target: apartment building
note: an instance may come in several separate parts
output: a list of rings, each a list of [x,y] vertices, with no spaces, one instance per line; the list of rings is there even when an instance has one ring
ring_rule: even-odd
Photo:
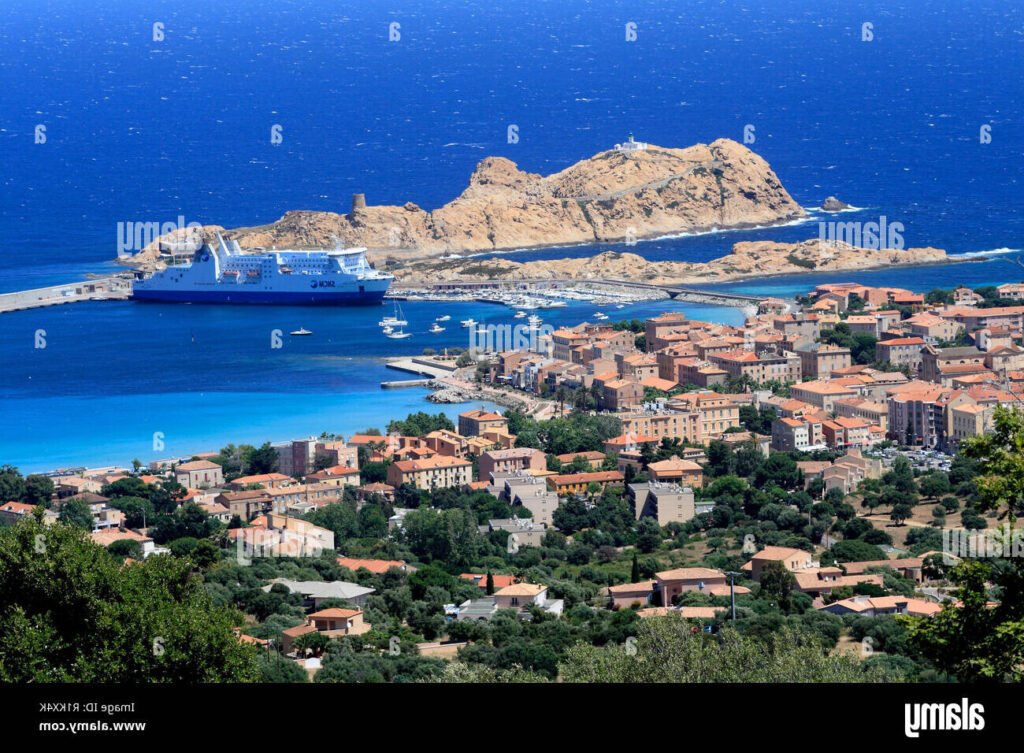
[[[737,380],[746,377],[756,384],[763,384],[775,380],[783,385],[801,381],[801,357],[790,352],[765,351],[760,355],[744,350],[733,350],[709,355],[708,360],[728,373],[730,377]]]
[[[922,350],[926,343],[922,337],[913,336],[884,339],[877,342],[875,349],[875,360],[891,363],[894,367],[907,367],[914,374],[918,373],[921,367],[922,357]]]
[[[388,466],[387,483],[397,488],[403,484],[409,484],[419,489],[427,490],[465,486],[472,482],[472,464],[467,460],[441,455],[436,455],[425,459],[397,461]]]

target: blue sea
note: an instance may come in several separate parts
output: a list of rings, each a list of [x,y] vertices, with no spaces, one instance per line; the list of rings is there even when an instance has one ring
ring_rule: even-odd
[[[837,278],[916,288],[997,283],[1024,277],[1015,260],[1024,240],[1020,202],[1024,140],[1024,10],[1015,2],[927,3],[713,2],[542,0],[464,1],[199,0],[6,0],[0,28],[0,292],[55,284],[114,269],[118,223],[177,220],[235,226],[269,223],[290,209],[347,211],[352,192],[365,192],[370,203],[413,203],[435,209],[461,192],[477,162],[486,155],[505,155],[530,172],[554,172],[626,138],[675,147],[753,132],[754,144],[798,202],[812,208],[832,194],[860,209],[841,218],[901,222],[907,246],[933,246],[988,261],[840,275],[805,275],[740,281],[721,288],[788,296]],[[437,336],[425,333],[438,304],[406,305],[413,338],[399,342],[383,339],[376,326],[381,309],[308,309],[141,305],[125,302],[80,304],[0,316],[0,459],[32,472],[66,465],[120,463],[329,431],[348,434],[428,406],[422,390],[382,391],[378,382],[403,376],[385,367],[382,357],[466,343],[458,325]],[[630,250],[655,259],[703,260],[726,254],[739,239],[800,240],[818,235],[816,214],[802,224],[645,241]],[[737,309],[648,302],[618,312],[632,319],[670,308],[719,321],[738,321]],[[483,303],[445,306],[455,322],[470,315],[486,323],[509,320],[510,311]],[[558,258],[622,248],[614,245],[511,252],[509,258]],[[302,326],[316,333],[272,350],[269,332]],[[594,307],[579,304],[545,318],[554,325],[588,318]],[[164,436],[164,451],[152,450],[154,432]],[[513,124],[520,139],[507,143]],[[270,143],[276,125],[283,141]]]

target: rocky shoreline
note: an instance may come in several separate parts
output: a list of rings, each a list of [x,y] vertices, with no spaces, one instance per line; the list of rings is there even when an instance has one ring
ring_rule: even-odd
[[[650,261],[634,253],[609,251],[587,258],[571,258],[552,260],[520,261],[498,258],[423,261],[409,264],[394,271],[398,283],[416,284],[484,281],[489,280],[621,280],[657,285],[718,283],[748,278],[821,272],[844,272],[910,265],[947,263],[951,261],[944,250],[932,248],[888,249],[870,249],[812,239],[801,243],[739,242],[734,245],[729,255],[705,262]]]

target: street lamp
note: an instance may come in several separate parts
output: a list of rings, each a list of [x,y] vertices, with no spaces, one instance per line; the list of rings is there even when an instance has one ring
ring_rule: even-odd
[[[736,616],[735,593],[734,589],[736,576],[740,575],[740,573],[733,571],[728,571],[725,573],[730,579],[730,589],[731,611],[731,617],[732,621],[736,621]]]

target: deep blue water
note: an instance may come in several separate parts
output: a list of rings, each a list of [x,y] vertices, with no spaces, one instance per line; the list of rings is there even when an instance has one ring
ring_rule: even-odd
[[[185,220],[234,226],[270,222],[292,208],[346,211],[352,192],[365,192],[370,203],[412,202],[433,209],[460,193],[479,158],[498,153],[529,171],[549,173],[608,147],[632,130],[640,140],[673,147],[743,135],[744,125],[754,125],[758,150],[801,205],[814,206],[831,193],[865,210],[842,219],[885,217],[904,224],[906,245],[942,247],[955,254],[1024,247],[1019,201],[1024,124],[1021,113],[1024,62],[1024,12],[1013,2],[827,4],[789,0],[758,2],[409,1],[159,0],[153,1],[7,0],[0,26],[0,291],[62,282],[111,267],[119,222]],[[421,406],[422,392],[384,393],[377,383],[396,376],[376,360],[397,350],[374,326],[380,311],[146,306],[111,302],[0,316],[0,460],[35,469],[77,462],[124,462],[144,452],[154,430],[178,442],[164,454],[206,449],[220,441],[255,441],[323,431],[353,431]],[[983,284],[1024,277],[1008,253],[989,262],[839,276],[919,289],[962,282]],[[800,240],[817,234],[814,219],[794,226],[644,242],[632,249],[651,258],[701,260],[722,255],[739,239]],[[406,310],[421,334],[397,345],[399,353],[462,340],[463,333],[422,334],[437,307],[411,304]],[[734,282],[729,288],[789,295],[835,275]],[[318,334],[271,351],[268,332],[301,326]],[[452,306],[452,317],[508,317],[502,308]],[[517,259],[592,254],[593,247],[517,253]],[[735,309],[687,311],[730,321]],[[591,306],[558,312],[565,321],[587,316]],[[47,349],[33,348],[35,330],[46,330]],[[861,42],[862,23],[873,23],[874,41]],[[636,23],[637,42],[625,42],[625,23]],[[991,125],[992,143],[979,144],[979,128]],[[518,125],[519,143],[506,143],[507,126]],[[272,126],[282,126],[283,144],[271,145]],[[387,41],[391,22],[400,24],[400,41]],[[36,126],[46,126],[46,143],[33,143]],[[165,40],[151,39],[156,22],[164,24]]]

